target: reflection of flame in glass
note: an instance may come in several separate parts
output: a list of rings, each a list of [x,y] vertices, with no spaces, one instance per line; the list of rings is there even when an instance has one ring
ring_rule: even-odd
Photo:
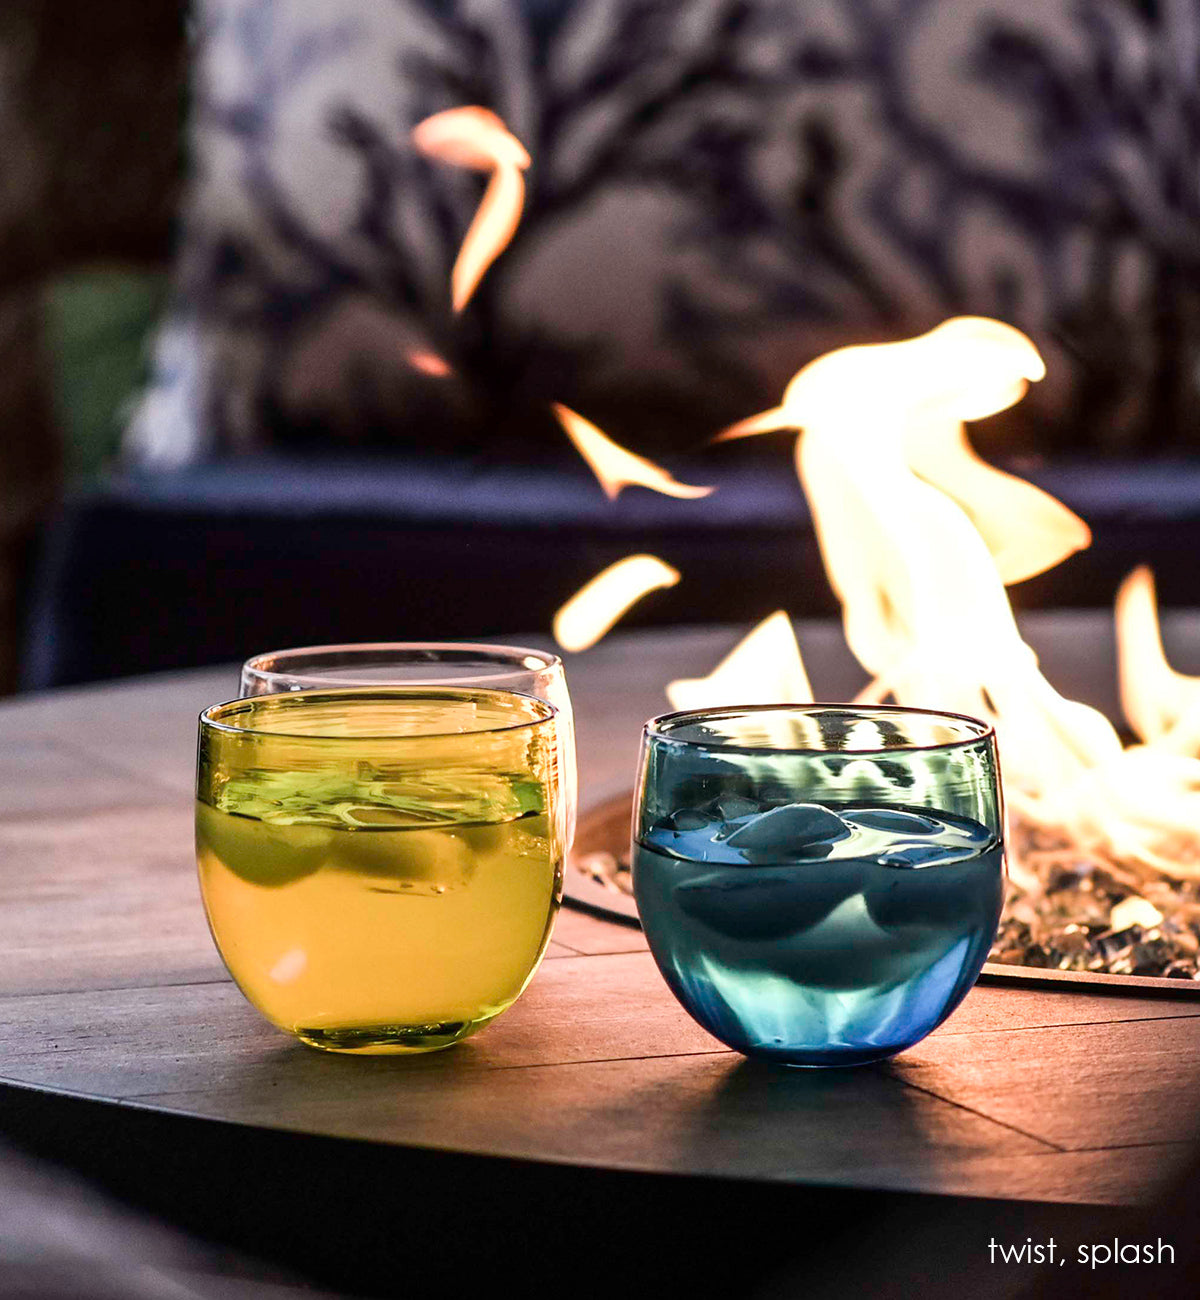
[[[285,952],[270,969],[268,977],[277,983],[284,984],[293,982],[301,976],[307,967],[307,955],[303,948],[294,948]]]
[[[587,583],[557,611],[553,621],[553,633],[559,645],[571,652],[584,650],[599,641],[633,604],[654,589],[672,586],[679,581],[680,573],[655,556],[642,554],[626,557],[603,570]]]
[[[465,307],[488,268],[508,244],[516,230],[524,203],[525,188],[522,173],[530,164],[529,154],[496,114],[480,106],[465,106],[446,110],[423,120],[411,131],[414,146],[427,156],[450,164],[491,173],[485,194],[464,238],[451,276],[452,304],[456,313]]]

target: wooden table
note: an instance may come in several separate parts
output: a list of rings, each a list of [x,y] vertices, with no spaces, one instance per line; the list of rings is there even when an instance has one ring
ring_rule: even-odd
[[[89,1116],[153,1120],[157,1133],[202,1131],[187,1116],[241,1126],[233,1132],[349,1139],[393,1150],[448,1153],[586,1170],[703,1176],[762,1188],[809,1187],[914,1191],[1019,1200],[1121,1204],[1147,1199],[1178,1170],[1196,1130],[1200,1072],[1200,1002],[978,986],[945,1027],[889,1064],[849,1071],[802,1072],[749,1065],[698,1028],[667,993],[638,931],[564,908],[545,964],[521,1001],[479,1036],[445,1053],[399,1060],[326,1056],[293,1043],[262,1022],[230,982],[207,934],[195,881],[191,823],[195,715],[202,706],[233,695],[234,669],[168,675],[17,699],[0,706],[0,892],[5,940],[0,955],[0,1092],[6,1110],[54,1132],[56,1103],[90,1098]],[[718,630],[616,636],[568,665],[578,719],[585,807],[630,786],[641,719],[663,709],[662,685],[670,676],[704,674],[736,637]]]

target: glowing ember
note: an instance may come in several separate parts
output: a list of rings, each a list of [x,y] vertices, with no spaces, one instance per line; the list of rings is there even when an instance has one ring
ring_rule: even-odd
[[[642,554],[627,557],[604,569],[586,584],[558,610],[553,621],[553,632],[558,645],[573,652],[585,650],[601,639],[632,605],[652,590],[675,585],[681,579],[678,571],[655,556]]]
[[[696,679],[677,679],[667,685],[667,695],[674,709],[680,710],[729,704],[786,703],[806,703],[814,699],[790,618],[784,611],[777,611],[753,629],[707,677]]]
[[[442,162],[492,173],[483,199],[467,232],[452,271],[452,306],[457,313],[466,306],[484,274],[510,241],[517,228],[524,203],[525,187],[522,172],[531,165],[528,153],[496,114],[479,106],[465,106],[444,111],[423,120],[412,130],[412,141],[419,151]]]

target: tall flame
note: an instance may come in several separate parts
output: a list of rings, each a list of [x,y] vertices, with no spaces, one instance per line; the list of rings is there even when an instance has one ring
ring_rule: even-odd
[[[410,134],[415,147],[425,155],[449,164],[491,173],[485,194],[464,238],[451,275],[452,303],[455,312],[463,311],[486,271],[509,243],[518,226],[525,198],[523,171],[530,166],[530,156],[495,113],[478,106],[462,106],[437,113],[419,123]]]
[[[1010,801],[1033,824],[1067,830],[1081,849],[1181,877],[1200,877],[1193,828],[1200,825],[1200,685],[1171,672],[1146,627],[1121,635],[1126,679],[1141,679],[1125,693],[1138,727],[1174,743],[1123,748],[1114,727],[1100,712],[1059,695],[1044,677],[1017,629],[1003,586],[1051,567],[1091,540],[1083,521],[1036,488],[979,462],[967,444],[963,423],[1005,409],[1045,372],[1031,340],[1009,326],[980,318],[956,318],[917,338],[898,343],[842,349],[815,360],[792,379],[780,406],[726,430],[730,437],[789,427],[799,431],[795,464],[811,508],[825,567],[842,605],[846,636],[853,652],[875,679],[867,695],[913,705],[944,708],[991,719],[1000,737]],[[1126,610],[1146,607],[1144,581],[1126,591]]]

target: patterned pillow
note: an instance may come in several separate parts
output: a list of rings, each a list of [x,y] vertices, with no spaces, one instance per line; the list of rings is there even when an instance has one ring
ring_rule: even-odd
[[[1029,332],[1046,355],[1050,377],[984,435],[1012,447],[1186,448],[1197,443],[1193,414],[1200,356],[1200,189],[1196,182],[1200,93],[1181,50],[1195,49],[1200,4],[1126,0],[328,0],[204,0],[199,4],[190,186],[172,317],[158,340],[156,375],[126,436],[131,455],[167,462],[262,446],[394,445],[547,454],[564,443],[548,405],[563,401],[626,444],[650,453],[699,444],[726,423],[775,402],[794,370],[834,345],[907,336],[960,311],[998,316]],[[461,314],[451,311],[449,273],[486,178],[420,154],[410,132],[427,115],[464,103],[492,108],[530,152],[527,203],[517,233]]]

